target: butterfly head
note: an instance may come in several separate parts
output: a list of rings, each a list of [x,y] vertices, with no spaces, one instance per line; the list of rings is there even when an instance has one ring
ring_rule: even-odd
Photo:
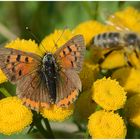
[[[43,58],[43,64],[49,63],[53,63],[54,61],[54,57],[51,53],[47,53]]]

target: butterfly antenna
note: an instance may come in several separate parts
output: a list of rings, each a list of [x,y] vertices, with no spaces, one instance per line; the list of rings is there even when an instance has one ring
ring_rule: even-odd
[[[39,45],[40,43],[45,52],[47,52],[47,51],[43,45],[36,36],[31,30],[29,27],[24,28],[29,32],[32,37],[33,35],[33,37],[37,42]],[[44,53],[40,48],[40,50],[44,55]]]
[[[58,45],[57,44],[59,40],[60,40],[63,35],[65,31],[68,27],[66,26],[63,30],[60,36],[59,37],[56,41],[53,39],[54,45],[55,48],[58,49]],[[53,49],[54,49],[54,48],[53,47]]]

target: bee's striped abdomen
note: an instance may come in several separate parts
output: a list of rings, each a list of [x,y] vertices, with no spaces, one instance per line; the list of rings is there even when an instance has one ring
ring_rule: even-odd
[[[117,49],[117,46],[119,49],[120,45],[122,47],[126,47],[133,46],[135,49],[135,47],[140,48],[140,37],[135,33],[130,33],[132,32],[127,33],[113,32],[104,32],[106,33],[99,34],[92,39],[91,41],[91,45],[94,47],[108,48],[112,48]]]
[[[117,32],[106,32],[102,34],[99,34],[92,39],[91,44],[93,46],[97,47],[108,48],[116,46],[119,44],[120,36],[121,35]]]

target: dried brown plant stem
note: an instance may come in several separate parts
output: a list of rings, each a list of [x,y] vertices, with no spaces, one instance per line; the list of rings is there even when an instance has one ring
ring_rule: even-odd
[[[13,40],[13,39],[17,38],[17,36],[11,32],[8,28],[1,23],[0,24],[0,34],[9,40]]]

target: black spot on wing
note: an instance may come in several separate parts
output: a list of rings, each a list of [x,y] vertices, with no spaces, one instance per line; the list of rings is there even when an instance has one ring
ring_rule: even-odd
[[[19,74],[20,77],[22,75],[22,71],[20,70],[18,74]]]
[[[27,56],[25,59],[25,63],[26,61],[28,64],[29,60]]]
[[[21,56],[22,55],[17,55],[16,61],[17,60],[19,63]]]
[[[71,53],[72,49],[69,47],[71,46],[67,46],[68,49]]]

